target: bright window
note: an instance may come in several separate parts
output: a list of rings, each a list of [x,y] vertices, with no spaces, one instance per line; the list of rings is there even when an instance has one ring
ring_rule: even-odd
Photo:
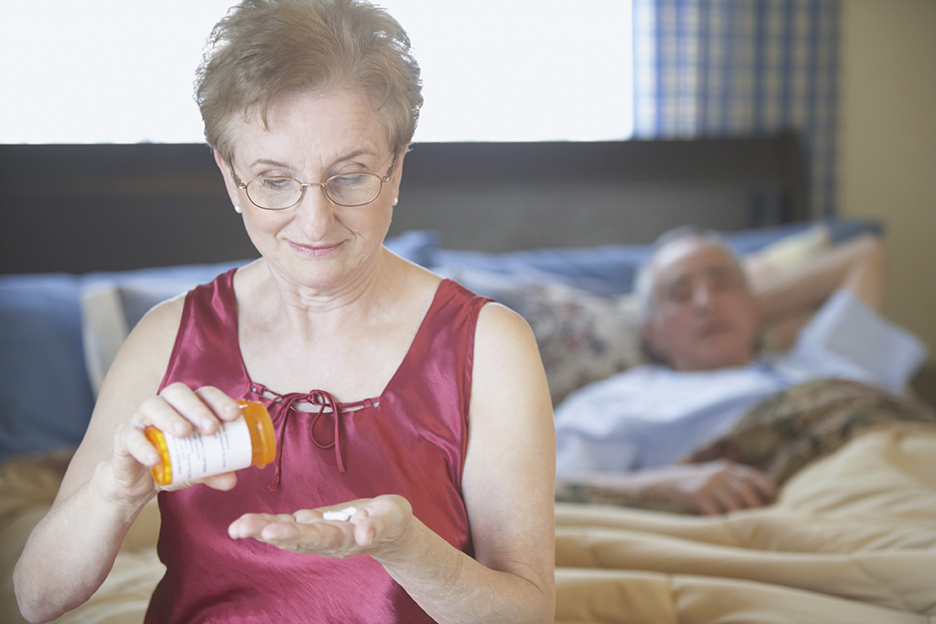
[[[467,4],[441,0],[385,0],[380,2],[407,28],[423,72],[425,102],[416,141],[472,141],[605,140],[631,137],[632,129],[630,2],[625,0],[475,0]],[[162,0],[150,3],[122,0],[41,0],[8,4],[4,9],[5,35],[0,38],[0,58],[5,59],[3,121],[0,125],[0,143],[72,143],[201,142],[202,126],[191,94],[194,75],[209,29],[233,2],[229,0]]]

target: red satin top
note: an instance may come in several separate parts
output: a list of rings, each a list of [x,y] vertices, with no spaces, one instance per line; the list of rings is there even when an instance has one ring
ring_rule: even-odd
[[[168,570],[152,596],[145,622],[253,622],[416,623],[432,621],[376,561],[364,554],[342,560],[289,552],[252,540],[231,540],[226,527],[244,513],[286,513],[390,493],[403,495],[412,505],[415,516],[456,548],[473,555],[467,515],[460,487],[466,450],[474,335],[478,313],[486,301],[451,281],[443,280],[404,360],[380,397],[344,406],[322,390],[278,396],[249,378],[241,355],[237,335],[237,313],[232,270],[189,292],[168,369],[161,387],[180,381],[194,388],[212,384],[233,397],[261,401],[269,408],[278,440],[277,461],[264,469],[250,468],[239,471],[236,488],[224,493],[201,485],[158,495],[162,519],[158,553]],[[298,409],[299,402],[312,403],[312,413]]]

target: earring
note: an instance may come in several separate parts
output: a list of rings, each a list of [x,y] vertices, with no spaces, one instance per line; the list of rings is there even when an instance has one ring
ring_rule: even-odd
[[[238,204],[234,204],[234,210],[237,214],[241,214],[242,213],[242,209],[241,208]]]
[[[397,206],[399,197],[395,197],[393,200],[392,205],[393,207]]]

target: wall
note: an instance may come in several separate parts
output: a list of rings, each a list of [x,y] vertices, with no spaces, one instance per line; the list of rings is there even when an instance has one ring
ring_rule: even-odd
[[[885,222],[890,263],[884,315],[918,334],[930,346],[931,358],[924,373],[927,393],[936,391],[936,0],[843,0],[842,13],[839,184],[839,211],[843,216],[876,218]]]

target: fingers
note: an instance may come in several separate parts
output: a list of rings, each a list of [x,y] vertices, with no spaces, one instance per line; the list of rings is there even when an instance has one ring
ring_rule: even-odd
[[[776,496],[776,489],[774,485],[764,474],[757,470],[744,466],[737,466],[739,472],[731,482],[731,484],[739,494],[748,507],[759,507],[772,503]]]
[[[354,535],[355,526],[345,521],[325,521],[318,512],[310,512],[318,516],[304,515],[305,522],[298,521],[295,515],[287,514],[274,515],[268,514],[246,514],[234,522],[229,527],[229,536],[233,539],[241,539],[250,538],[276,546],[281,549],[299,553],[314,553],[326,557],[345,558],[362,552],[355,542]]]
[[[294,552],[314,553],[326,557],[344,558],[365,553],[373,554],[380,550],[392,549],[404,533],[412,514],[412,507],[403,497],[392,495],[379,497],[370,500],[356,501],[327,509],[301,510],[290,515],[246,514],[229,526],[229,534],[232,539],[252,538]],[[350,506],[356,507],[354,513],[347,519],[326,520],[322,512],[346,510]]]
[[[221,421],[232,421],[241,415],[236,401],[214,387],[204,387],[194,390],[180,383],[175,383],[163,389],[157,397],[153,397],[144,402],[137,412],[144,425],[152,425],[177,437],[184,437],[196,430],[205,435],[212,435],[218,430]]]
[[[136,492],[145,487],[154,488],[149,469],[159,464],[160,457],[154,444],[147,435],[146,428],[152,426],[161,430],[164,434],[179,437],[185,437],[196,431],[209,436],[218,431],[221,421],[230,421],[240,416],[240,410],[236,401],[215,387],[205,387],[193,390],[179,382],[166,387],[159,394],[143,401],[137,410],[114,434],[113,451],[113,463],[115,479],[122,488]],[[236,483],[236,477],[232,472],[205,479],[206,485],[221,490],[230,490]]]
[[[225,491],[230,491],[237,485],[237,478],[236,474],[232,472],[229,472],[203,478],[202,483],[216,490]]]
[[[776,496],[776,489],[772,482],[762,473],[756,469],[731,462],[717,462],[717,470],[711,477],[708,486],[700,492],[699,507],[701,512],[708,515],[718,514],[745,509],[762,507],[773,502]]]
[[[311,524],[318,522],[346,523],[353,527],[351,530],[355,544],[363,549],[369,546],[374,542],[376,531],[373,525],[380,516],[371,516],[369,510],[364,508],[359,509],[352,506],[337,510],[301,510],[293,514],[298,523]],[[336,512],[330,516],[328,511]]]
[[[776,485],[767,475],[760,471],[752,468],[744,467],[750,474],[750,481],[757,492],[759,497],[767,504],[774,502],[778,494]]]
[[[228,531],[230,537],[234,539],[240,539],[250,537],[259,538],[266,528],[278,524],[290,524],[294,525],[296,521],[292,515],[286,514],[273,515],[271,514],[245,514],[230,525]]]
[[[708,515],[714,515],[744,509],[764,506],[773,502],[776,496],[776,488],[768,477],[756,469],[726,460],[717,460],[705,463],[679,464],[658,469],[649,470],[639,473],[640,493],[652,500],[665,501],[689,512],[698,512]]]
[[[122,500],[147,499],[156,493],[158,489],[150,471],[151,467],[159,463],[159,457],[142,430],[127,423],[114,434],[113,453],[110,461],[113,489],[108,490],[114,498]]]
[[[221,421],[230,421],[240,417],[240,411],[236,401],[214,387],[204,387],[194,390],[180,383],[175,383],[163,389],[158,396],[145,400],[138,411],[137,420],[144,425],[152,425],[177,437],[184,437],[195,430],[210,436],[217,431]]]
[[[146,436],[143,428],[132,423],[127,423],[118,429],[115,434],[114,445],[114,459],[121,467],[130,468],[131,464],[136,463],[149,467],[157,465],[160,460],[159,455],[151,442]]]

